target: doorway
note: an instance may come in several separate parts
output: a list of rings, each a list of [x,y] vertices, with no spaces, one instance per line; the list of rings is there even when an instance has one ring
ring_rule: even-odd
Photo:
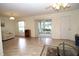
[[[19,36],[24,36],[24,30],[25,28],[24,21],[19,21],[18,24],[19,32]]]
[[[38,20],[37,23],[37,33],[38,37],[51,37],[51,35],[52,31],[51,33],[52,27],[52,21],[50,20]]]

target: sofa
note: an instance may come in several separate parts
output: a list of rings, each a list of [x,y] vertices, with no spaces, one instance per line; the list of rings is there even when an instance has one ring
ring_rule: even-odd
[[[8,32],[2,32],[2,40],[7,40],[15,37],[13,33],[6,31]]]

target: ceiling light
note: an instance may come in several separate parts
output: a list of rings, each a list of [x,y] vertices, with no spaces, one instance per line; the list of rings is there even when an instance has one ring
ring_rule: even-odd
[[[54,3],[52,7],[57,10],[62,9],[69,7],[68,3]]]
[[[15,20],[15,17],[12,16],[8,19],[12,20]]]
[[[54,3],[50,5],[47,7],[47,9],[50,8],[57,10],[63,10],[67,8],[72,7],[67,3]]]

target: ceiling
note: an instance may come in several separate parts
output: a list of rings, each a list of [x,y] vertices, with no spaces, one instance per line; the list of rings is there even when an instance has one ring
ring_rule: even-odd
[[[57,12],[53,9],[49,8],[46,8],[50,5],[52,4],[48,3],[0,3],[0,15],[5,16],[11,16],[20,17],[24,17],[31,16],[44,14],[48,14],[52,13],[52,14]],[[70,4],[72,6],[66,10],[64,11],[76,10],[74,9],[79,9],[79,3],[74,3]]]

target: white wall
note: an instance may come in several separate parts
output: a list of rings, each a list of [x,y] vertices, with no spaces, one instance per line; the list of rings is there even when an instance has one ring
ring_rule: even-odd
[[[9,20],[9,17],[2,16],[0,17],[1,21],[1,22],[5,23],[5,26],[0,28],[2,29],[2,33],[5,32],[9,32],[13,33],[14,37],[16,33],[15,30],[16,32],[15,25],[16,24],[14,20]]]
[[[1,29],[1,18],[0,20],[0,56],[4,55],[3,54],[3,50],[2,41]]]
[[[61,23],[60,30],[60,34],[61,38],[72,39],[70,40],[75,40],[75,34],[78,33],[79,35],[79,10],[75,10],[75,11],[68,12],[66,13],[62,13],[60,17]]]
[[[46,20],[44,19],[48,20],[46,19],[52,19],[52,24],[53,22],[52,26],[52,30],[53,28],[52,33],[53,38],[60,38],[60,30],[57,29],[60,29],[60,22],[58,18],[59,17],[53,14],[49,14],[47,15],[34,16],[27,18],[26,19],[26,29],[31,29],[31,36],[34,37],[35,37],[35,31],[36,33],[35,27],[36,23],[35,25],[35,20],[41,20],[39,19]]]
[[[15,20],[15,35],[18,36],[24,36],[23,32],[22,34],[19,33],[18,22],[20,21],[24,21],[25,23],[24,25],[26,25],[26,23],[25,21],[24,18],[19,18]],[[26,27],[27,26],[25,26],[25,27]]]
[[[12,29],[13,33],[15,29],[15,34],[18,35],[19,34],[18,31],[18,21],[23,20],[25,21],[25,29],[30,29],[31,31],[31,35],[32,37],[36,37],[36,32],[35,25],[36,27],[35,21],[38,20],[42,19],[43,20],[48,19],[52,19],[52,38],[62,39],[60,38],[64,39],[62,38],[67,39],[75,40],[74,37],[76,33],[79,33],[79,22],[78,24],[79,20],[79,10],[72,10],[74,11],[62,12],[63,13],[50,14],[42,15],[32,16],[24,18],[18,18],[20,19],[13,21],[15,22],[11,21],[13,22],[10,22],[14,24],[11,26],[7,26],[8,29],[9,27],[11,31]],[[6,21],[7,23],[9,22],[7,21]],[[8,25],[9,25],[9,24],[8,23]],[[13,27],[12,28],[12,26],[13,26]]]
[[[75,11],[71,11],[59,13],[53,14],[41,15],[33,16],[26,18],[25,17],[26,29],[31,29],[31,36],[34,37],[35,37],[35,31],[36,33],[35,26],[35,20],[46,19],[52,19],[52,38],[56,38],[60,39],[61,38],[74,40],[74,35],[77,33],[79,33],[79,22],[78,24],[79,20],[79,10],[73,10]]]

